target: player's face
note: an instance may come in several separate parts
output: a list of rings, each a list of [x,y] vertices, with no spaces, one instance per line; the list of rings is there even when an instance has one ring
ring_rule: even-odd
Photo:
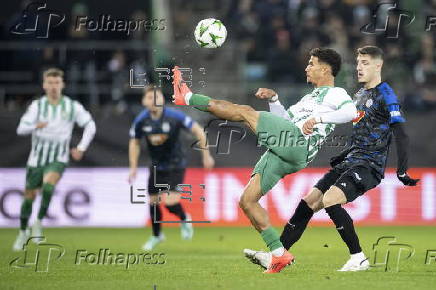
[[[361,83],[367,83],[374,79],[375,78],[380,76],[382,64],[382,60],[380,59],[374,58],[369,55],[358,54],[357,59],[357,74],[358,82]]]
[[[43,83],[43,88],[45,92],[48,97],[55,100],[60,98],[62,91],[64,87],[64,83],[62,77],[48,76],[44,78]]]
[[[157,90],[155,95],[154,91],[153,91],[149,91],[143,96],[142,103],[146,108],[152,112],[156,112],[162,109],[162,107],[164,103],[164,99],[162,94],[158,91]]]
[[[312,55],[305,70],[306,73],[307,83],[311,83],[315,86],[324,75],[325,74],[325,70],[327,69],[325,64],[319,61],[318,57]]]

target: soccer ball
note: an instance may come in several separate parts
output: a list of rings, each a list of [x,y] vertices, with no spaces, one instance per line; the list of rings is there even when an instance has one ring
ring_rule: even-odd
[[[203,48],[218,48],[223,44],[225,40],[227,35],[227,31],[225,27],[221,21],[213,18],[209,18],[200,21],[197,25],[195,29],[194,35],[197,43]]]

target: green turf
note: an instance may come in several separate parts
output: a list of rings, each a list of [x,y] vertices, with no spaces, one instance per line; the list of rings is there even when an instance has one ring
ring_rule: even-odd
[[[348,259],[348,252],[333,227],[321,228],[309,228],[292,250],[296,258],[297,264],[287,268],[281,274],[267,275],[263,274],[259,267],[248,262],[242,255],[242,249],[246,247],[257,249],[265,248],[260,237],[252,228],[221,228],[203,227],[196,230],[193,242],[181,241],[178,227],[165,229],[167,241],[159,246],[154,252],[165,253],[166,263],[161,265],[133,265],[127,270],[124,265],[75,265],[75,257],[77,249],[84,249],[90,252],[96,252],[101,248],[108,248],[113,253],[141,253],[140,247],[147,237],[150,229],[91,229],[67,228],[46,230],[47,242],[59,244],[65,248],[65,255],[58,261],[51,262],[47,273],[35,272],[33,267],[23,269],[9,266],[10,261],[21,254],[10,251],[17,229],[0,229],[0,289],[126,289],[254,289],[409,289],[436,289],[436,260],[431,264],[425,264],[425,256],[428,249],[436,249],[436,227],[359,227],[358,232],[365,252],[372,256],[372,245],[380,236],[397,236],[397,243],[406,243],[415,247],[415,254],[409,259],[401,262],[399,271],[385,271],[381,268],[373,268],[367,272],[349,273],[342,273],[335,271]]]

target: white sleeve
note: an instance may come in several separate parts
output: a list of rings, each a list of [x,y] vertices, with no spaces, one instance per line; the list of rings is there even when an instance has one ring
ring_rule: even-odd
[[[290,120],[290,117],[288,113],[284,107],[277,98],[277,101],[273,102],[269,102],[269,104],[270,112],[285,119]]]
[[[27,110],[20,120],[19,126],[18,126],[17,130],[17,134],[20,135],[27,135],[31,133],[32,133],[32,131],[36,129],[37,118],[38,114],[38,100],[34,100],[31,104],[27,109]]]
[[[77,149],[84,152],[85,151],[86,151],[94,137],[96,132],[96,129],[95,122],[91,119],[85,126],[81,140],[77,146]]]
[[[75,121],[80,127],[84,127],[84,129],[81,140],[77,146],[77,148],[81,151],[86,151],[86,150],[94,137],[96,130],[95,122],[93,121],[92,117],[88,111],[79,103],[76,101],[74,101],[75,111]]]
[[[73,101],[73,105],[75,106],[75,121],[78,125],[79,127],[83,127],[89,122],[93,119],[92,118],[90,114],[79,102],[75,101]]]
[[[354,119],[357,114],[357,110],[351,98],[344,89],[340,88],[331,88],[327,94],[324,99],[324,103],[334,110],[330,112],[321,113],[316,116],[315,117],[318,122],[327,123],[333,123],[335,124],[346,123]]]

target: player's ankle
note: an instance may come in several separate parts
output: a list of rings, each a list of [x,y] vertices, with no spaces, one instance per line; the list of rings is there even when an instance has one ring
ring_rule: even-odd
[[[281,248],[278,248],[274,250],[271,252],[273,256],[279,257],[280,256],[284,256],[282,255],[286,252],[285,251],[284,247],[279,247]]]
[[[193,94],[192,92],[189,92],[184,96],[185,102],[188,106],[190,101],[190,100]]]
[[[366,258],[364,253],[363,252],[359,252],[359,253],[352,254],[350,255],[351,259],[355,259],[362,260]]]

